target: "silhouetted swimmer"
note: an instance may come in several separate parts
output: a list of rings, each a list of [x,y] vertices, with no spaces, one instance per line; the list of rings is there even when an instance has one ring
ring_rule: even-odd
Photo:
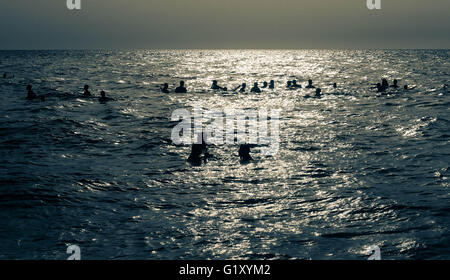
[[[297,80],[293,80],[292,83],[292,87],[295,88],[302,88],[302,85],[298,84],[297,85]]]
[[[175,93],[187,93],[187,90],[185,86],[185,82],[184,81],[180,81],[180,86],[175,89]]]
[[[395,88],[399,88],[398,81],[399,80],[394,79],[393,83],[394,84],[389,87]]]
[[[192,145],[191,153],[188,159],[189,162],[196,165],[200,165],[202,161],[202,154],[204,154],[204,156],[203,161],[206,162],[208,155],[207,146],[204,138],[204,134],[200,134],[198,135],[197,136],[197,142]],[[200,140],[201,137],[201,142]]]
[[[382,92],[385,91],[385,87],[384,89],[381,83],[377,83],[376,86],[378,92]]]
[[[275,88],[274,81],[275,80],[271,80],[269,84],[269,89],[274,89]]]
[[[105,91],[102,90],[100,93],[99,102],[103,102],[101,103],[114,100],[113,98],[106,97],[106,95]]]
[[[91,96],[91,92],[89,90],[89,86],[87,85],[85,85],[84,88],[83,96]]]
[[[388,87],[389,89],[389,84],[387,80],[386,79],[382,79],[382,85],[381,83],[383,89],[384,87],[385,91]]]
[[[336,89],[337,87],[337,83],[333,83],[333,88]]]
[[[292,86],[292,81],[287,81],[287,85],[286,86],[287,88],[291,88]]]
[[[409,85],[404,85],[403,89],[406,90],[411,90],[416,88],[416,86],[412,87],[407,86]]]
[[[214,80],[211,87],[212,90],[219,90],[223,89],[223,88],[219,86],[217,80]]]
[[[313,86],[313,82],[310,78],[308,81],[308,85],[305,87],[309,89],[315,88],[315,86]]]
[[[228,91],[227,87],[223,87],[222,90],[222,91],[227,92]]]
[[[165,83],[161,89],[161,92],[166,93],[170,93],[169,88],[168,90],[169,86],[168,83]]]
[[[250,146],[247,144],[241,144],[239,150],[239,155],[241,162],[247,162],[252,160],[252,157],[250,155]]]
[[[268,83],[265,81],[264,80],[262,88],[267,88],[268,87]]]
[[[322,89],[318,88],[316,90],[315,96],[316,98],[320,98],[321,96],[321,90]]]
[[[261,93],[261,89],[258,87],[258,83],[255,82],[253,88],[251,90],[252,93]]]
[[[27,95],[26,99],[31,100],[35,99],[38,96],[33,92],[32,87],[31,85],[27,85]]]
[[[247,84],[246,86],[246,83],[242,83],[244,84],[238,86],[238,87],[233,90],[233,91],[237,91],[239,89],[240,92],[243,93],[245,92]]]

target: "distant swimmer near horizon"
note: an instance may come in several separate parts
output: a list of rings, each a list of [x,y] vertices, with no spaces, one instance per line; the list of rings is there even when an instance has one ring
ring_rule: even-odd
[[[315,86],[313,86],[313,82],[310,78],[308,81],[308,85],[304,88],[311,89],[315,88]]]
[[[263,85],[261,88],[267,88],[268,87],[268,83],[265,81],[264,80]]]
[[[319,88],[316,89],[315,97],[317,98],[321,98],[321,91],[323,91]]]
[[[102,90],[100,93],[99,102],[103,103],[109,101],[114,101],[114,99],[112,98],[106,97],[106,95],[105,91]]]
[[[161,87],[161,92],[166,93],[170,93],[169,88],[168,90],[169,86],[168,83],[166,83],[162,86],[164,87]]]
[[[292,81],[287,81],[286,89],[287,88],[289,89],[292,88]]]
[[[291,87],[296,88],[302,88],[302,85],[298,84],[297,85],[297,80],[293,80],[292,83]]]
[[[252,93],[260,93],[262,92],[260,88],[259,89],[258,84],[259,83],[255,82],[253,88],[251,90]]]
[[[233,91],[237,91],[239,88],[239,92],[244,93],[245,93],[246,87],[247,86],[246,83],[243,83],[234,89],[233,90]]]
[[[247,144],[241,144],[239,149],[239,153],[240,161],[243,162],[247,162],[253,160],[251,156],[250,155],[250,146]]]
[[[84,87],[83,97],[84,96],[88,97],[86,96],[91,96],[91,92],[89,91],[89,87],[90,86],[86,85]]]
[[[27,88],[27,95],[26,99],[28,100],[32,100],[36,98],[38,96],[33,92],[32,87],[31,85],[27,85],[26,90]]]
[[[337,83],[333,83],[333,88],[336,89],[337,87]]]
[[[275,84],[274,80],[271,80],[269,84],[269,89],[274,89],[275,87],[274,82]]]
[[[185,82],[184,81],[180,81],[180,86],[175,89],[175,93],[187,93],[187,90],[185,86]]]

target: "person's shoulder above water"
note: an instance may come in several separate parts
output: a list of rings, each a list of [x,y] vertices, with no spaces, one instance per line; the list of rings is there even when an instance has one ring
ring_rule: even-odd
[[[105,91],[102,90],[100,93],[101,96],[100,96],[98,100],[99,100],[99,102],[115,101],[113,100],[115,99],[108,97],[106,97],[106,95]]]
[[[180,81],[180,86],[175,89],[175,93],[186,93],[187,91],[187,89],[186,89],[184,81]]]

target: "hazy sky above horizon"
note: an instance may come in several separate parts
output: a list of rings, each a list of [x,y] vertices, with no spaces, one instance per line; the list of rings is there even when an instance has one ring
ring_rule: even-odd
[[[67,9],[65,0],[0,0],[0,49],[64,49],[97,48],[450,48],[450,0],[381,0],[383,10],[369,10],[366,6],[366,0],[127,0],[82,0],[82,11],[71,11]]]

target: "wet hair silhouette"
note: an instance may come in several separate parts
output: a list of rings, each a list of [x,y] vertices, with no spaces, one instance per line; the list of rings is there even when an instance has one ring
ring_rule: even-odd
[[[265,81],[264,80],[262,88],[267,88],[268,87],[268,83]]]
[[[269,84],[269,89],[274,89],[275,85],[274,84],[274,80],[271,80]]]
[[[110,101],[115,99],[107,97],[106,98],[106,94],[104,90],[103,89],[100,93],[99,101],[101,102],[105,102]]]
[[[84,89],[83,95],[86,96],[91,96],[91,94],[89,90],[89,86],[87,84],[86,86],[85,84]]]
[[[293,87],[292,86],[292,81],[287,81],[287,88]]]
[[[165,83],[161,89],[161,92],[165,93],[169,93],[170,92],[168,88],[169,88],[169,87],[168,83]]]
[[[187,91],[187,90],[184,85],[185,85],[184,81],[180,81],[180,86],[175,89],[175,93],[186,93]]]
[[[335,88],[337,88],[337,83],[333,83],[333,88],[337,89]]]
[[[313,86],[313,82],[310,78],[308,81],[308,86],[307,84],[306,88],[311,89],[311,88],[315,88],[315,86]]]
[[[253,88],[251,90],[252,93],[261,93],[261,89],[258,87],[258,83],[256,82],[255,81]]]
[[[252,160],[252,157],[250,155],[250,146],[247,144],[241,144],[239,150],[239,155],[241,162],[247,162]]]

